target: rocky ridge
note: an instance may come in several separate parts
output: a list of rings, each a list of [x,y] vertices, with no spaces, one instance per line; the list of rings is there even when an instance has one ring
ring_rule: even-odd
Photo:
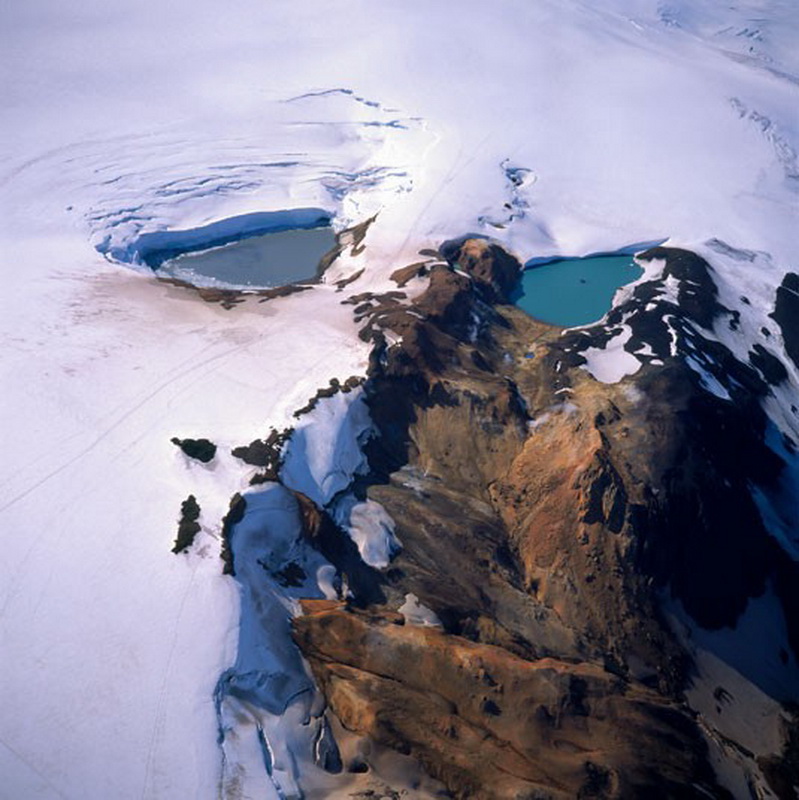
[[[372,298],[359,312],[374,346],[366,389],[376,435],[367,447],[371,473],[355,487],[359,496],[380,503],[394,521],[402,548],[385,571],[361,566],[329,531],[325,555],[346,575],[351,594],[346,603],[307,601],[294,635],[333,711],[345,727],[415,757],[458,797],[726,797],[749,785],[753,796],[789,797],[797,776],[790,702],[797,700],[797,686],[776,698],[782,747],[767,753],[737,743],[685,697],[697,674],[692,652],[672,620],[674,607],[699,629],[732,631],[754,599],[772,591],[788,637],[768,642],[788,678],[796,674],[799,623],[796,564],[764,523],[763,505],[778,509],[785,499],[781,487],[793,441],[783,434],[779,449],[761,401],[790,376],[774,348],[760,343],[745,364],[713,333],[715,325],[736,325],[736,312],[720,305],[710,265],[690,252],[658,247],[639,256],[663,268],[642,280],[600,325],[567,333],[536,322],[506,301],[518,277],[519,264],[494,244],[471,239],[442,249],[443,261],[397,276],[401,283],[424,277],[428,287],[414,300]],[[624,333],[624,350],[640,362],[634,376],[615,383],[598,382],[589,371],[591,356]],[[435,614],[441,625],[418,628],[397,611],[411,593]],[[306,533],[312,540],[324,525],[306,514]]]

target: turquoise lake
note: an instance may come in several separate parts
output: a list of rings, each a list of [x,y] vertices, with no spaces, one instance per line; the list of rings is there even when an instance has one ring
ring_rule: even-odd
[[[518,306],[535,318],[548,323],[565,327],[571,327],[589,324],[599,320],[610,309],[613,297],[617,289],[638,279],[644,271],[635,264],[631,255],[613,255],[571,259],[564,259],[526,268],[522,276],[520,288],[515,301]]]

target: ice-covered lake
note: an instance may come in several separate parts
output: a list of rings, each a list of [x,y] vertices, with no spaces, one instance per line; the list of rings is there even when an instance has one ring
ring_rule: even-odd
[[[254,288],[271,288],[315,278],[319,273],[320,261],[337,246],[331,214],[320,208],[302,207],[279,210],[252,212],[223,218],[199,227],[148,231],[116,241],[109,235],[95,246],[98,251],[114,262],[148,267],[162,277],[171,277],[201,287]]]
[[[157,271],[161,275],[168,275],[199,286],[228,285],[238,287],[275,287],[315,277],[321,258],[336,245],[335,235],[329,226],[310,229],[296,229],[264,234],[220,246],[180,255],[163,262]]]
[[[555,325],[570,327],[589,324],[599,320],[610,309],[613,297],[617,289],[636,280],[642,273],[641,268],[636,265],[631,255],[611,255],[580,258],[564,259],[527,267],[523,273],[516,304],[533,317]]]

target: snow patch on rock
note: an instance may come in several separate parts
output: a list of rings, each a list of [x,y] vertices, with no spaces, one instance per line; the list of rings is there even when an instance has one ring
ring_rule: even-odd
[[[582,366],[597,380],[604,383],[617,383],[624,377],[635,374],[641,368],[641,362],[632,354],[626,351],[624,347],[632,336],[632,329],[628,326],[622,326],[622,330],[607,342],[603,348],[590,347],[580,354],[586,359],[586,364]]]
[[[387,567],[394,554],[400,549],[401,545],[395,534],[395,523],[380,503],[369,499],[360,501],[349,495],[336,505],[334,516],[354,541],[364,562],[373,567],[380,569]]]
[[[361,386],[347,393],[338,392],[331,397],[321,399],[312,411],[301,417],[286,448],[280,480],[288,487],[303,493],[321,507],[325,507],[341,492],[347,489],[356,475],[365,473],[369,467],[361,446],[372,434],[372,424]]]
[[[419,598],[414,593],[409,593],[405,595],[405,601],[398,609],[399,613],[402,614],[407,624],[416,625],[424,627],[442,627],[441,621],[434,611],[420,602]]]

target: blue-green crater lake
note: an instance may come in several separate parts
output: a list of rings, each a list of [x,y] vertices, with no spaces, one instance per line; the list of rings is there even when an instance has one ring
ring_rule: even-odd
[[[638,279],[644,271],[633,260],[632,255],[608,255],[568,259],[561,259],[525,268],[515,300],[516,304],[534,318],[550,324],[566,327],[580,326],[599,321],[610,308],[617,289]]]

